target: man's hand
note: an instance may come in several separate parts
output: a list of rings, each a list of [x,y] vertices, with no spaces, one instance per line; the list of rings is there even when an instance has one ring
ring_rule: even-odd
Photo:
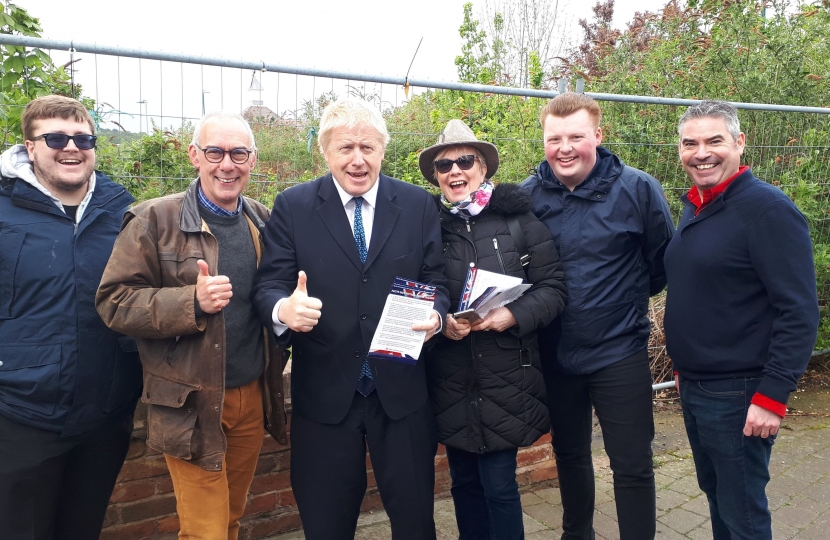
[[[773,412],[751,403],[748,410],[745,426],[743,432],[745,436],[759,436],[762,438],[767,438],[774,435],[778,432],[782,417]]]
[[[472,331],[492,330],[500,332],[512,327],[516,324],[515,318],[510,310],[504,306],[491,311],[482,319],[476,322],[472,327]]]
[[[280,304],[278,316],[279,320],[295,332],[309,332],[318,322],[321,316],[322,303],[319,299],[308,296],[307,289],[307,277],[304,271],[298,272],[298,284],[291,296]]]
[[[451,340],[460,340],[470,333],[471,329],[471,325],[469,321],[465,319],[455,319],[451,314],[447,314],[445,324],[442,333]]]
[[[678,394],[679,396],[680,392],[680,380],[679,373],[676,373],[674,376],[675,383],[675,387]]]
[[[429,320],[422,323],[415,324],[410,328],[414,331],[427,331],[423,342],[426,342],[433,337],[440,327],[440,319],[437,313],[433,311],[430,316]]]
[[[208,314],[215,314],[225,307],[229,302],[232,295],[232,286],[227,276],[210,276],[208,264],[203,260],[196,261],[199,268],[199,273],[196,284],[196,298],[202,311]]]

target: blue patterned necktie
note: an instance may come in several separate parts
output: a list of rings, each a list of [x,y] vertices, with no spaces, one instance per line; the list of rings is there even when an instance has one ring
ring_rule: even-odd
[[[365,263],[368,253],[362,217],[362,206],[364,199],[361,197],[354,197],[355,204],[354,215],[354,236],[361,262]],[[368,358],[364,356],[357,388],[358,392],[364,396],[368,396],[375,388],[374,382],[368,362]]]

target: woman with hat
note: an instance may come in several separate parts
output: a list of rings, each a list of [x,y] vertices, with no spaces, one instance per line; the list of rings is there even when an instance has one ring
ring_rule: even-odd
[[[550,231],[532,214],[530,198],[514,184],[493,185],[491,179],[500,165],[497,147],[477,139],[470,128],[460,120],[450,120],[437,143],[421,152],[418,165],[426,180],[442,189],[436,200],[439,208],[451,305],[457,307],[470,266],[518,277],[533,285],[523,296],[503,307],[495,309],[473,324],[448,314],[442,333],[426,355],[427,378],[441,442],[446,446],[460,540],[511,540],[524,538],[521,503],[515,474],[518,447],[531,445],[550,428],[535,330],[549,324],[563,309],[566,298],[562,267]],[[529,263],[522,265],[521,255],[529,255]]]

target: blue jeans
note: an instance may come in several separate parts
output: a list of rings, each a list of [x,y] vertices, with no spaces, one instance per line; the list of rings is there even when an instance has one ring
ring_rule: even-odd
[[[524,535],[521,501],[516,480],[517,456],[517,448],[481,454],[472,453],[447,446],[447,456],[452,482],[451,491],[454,503],[459,534],[459,540],[524,540]]]
[[[768,507],[765,488],[770,478],[768,469],[774,437],[744,436],[743,430],[749,405],[761,379],[740,378],[697,381],[680,378],[680,392],[685,424],[695,463],[699,486],[708,497],[714,540],[733,540],[737,539],[758,540],[771,539],[771,517]]]

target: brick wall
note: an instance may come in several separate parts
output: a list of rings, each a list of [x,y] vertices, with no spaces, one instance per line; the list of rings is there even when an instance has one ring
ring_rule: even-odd
[[[136,415],[136,427],[128,455],[113,492],[101,536],[101,540],[172,540],[177,537],[178,525],[172,484],[163,455],[144,446],[146,412],[139,406]],[[266,435],[241,527],[240,540],[259,539],[301,528],[301,523],[289,479],[290,447],[281,445]],[[519,450],[517,476],[520,487],[557,478],[550,443],[550,435],[545,435],[533,446]],[[444,447],[440,446],[435,460],[436,474],[435,497],[448,497],[451,482]],[[374,510],[382,507],[367,454],[368,489],[362,505],[362,511]]]

